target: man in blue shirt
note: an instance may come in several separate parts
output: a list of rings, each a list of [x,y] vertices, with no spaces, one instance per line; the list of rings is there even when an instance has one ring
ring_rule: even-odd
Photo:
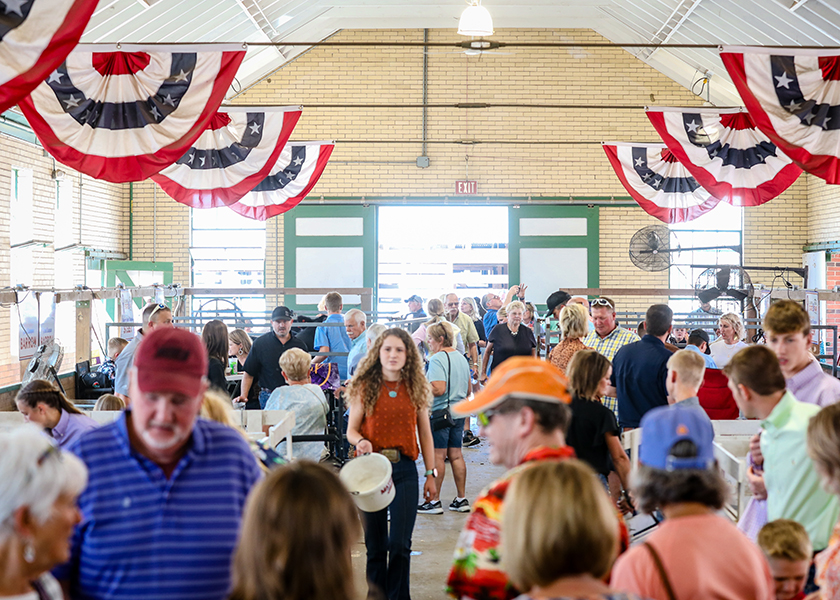
[[[325,297],[325,305],[329,315],[323,324],[341,324],[341,326],[318,327],[315,335],[314,346],[320,353],[327,353],[348,352],[352,345],[344,326],[344,318],[341,312],[343,308],[343,300],[340,294],[336,292],[330,292]],[[324,362],[337,365],[339,371],[339,377],[341,381],[347,380],[347,355],[343,356],[317,356],[313,358],[313,364]]]
[[[207,385],[207,354],[199,337],[183,329],[154,328],[138,347],[130,377],[131,406],[115,422],[87,432],[68,449],[84,460],[89,472],[89,484],[78,500],[82,519],[73,536],[70,561],[54,571],[74,600],[123,600],[145,598],[223,600],[229,593],[231,559],[246,498],[262,473],[242,434],[223,424],[197,418]]]
[[[366,353],[367,349],[367,345],[365,332],[366,328],[366,316],[364,312],[358,309],[350,309],[344,316],[345,330],[352,344],[347,357],[348,377],[352,377],[361,359]]]
[[[639,341],[622,346],[615,355],[613,362],[612,384],[617,389],[618,417],[620,426],[624,428],[634,428],[639,427],[642,416],[649,410],[657,406],[664,406],[668,404],[668,392],[666,388],[667,363],[672,354],[663,344],[671,332],[673,312],[666,304],[655,304],[647,310],[645,319],[646,335]]]
[[[698,353],[703,357],[706,368],[716,369],[718,368],[714,360],[711,356],[708,348],[710,341],[709,333],[702,329],[695,329],[690,332],[685,349]]]
[[[521,284],[512,286],[507,292],[504,300],[499,296],[493,292],[486,293],[482,298],[481,303],[486,312],[483,318],[483,323],[485,331],[485,335],[489,336],[493,328],[498,322],[498,317],[497,313],[500,308],[507,305],[513,300],[514,296],[519,296],[519,299],[524,302],[524,297],[527,286]]]

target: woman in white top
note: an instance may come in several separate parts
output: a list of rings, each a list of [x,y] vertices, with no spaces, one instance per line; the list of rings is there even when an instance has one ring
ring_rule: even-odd
[[[747,347],[746,343],[741,340],[744,334],[744,328],[743,323],[739,315],[730,312],[723,315],[719,318],[719,325],[720,337],[709,346],[711,354],[718,368],[722,369],[731,359],[740,350]]]
[[[17,600],[61,600],[63,595],[60,585],[50,573],[51,569],[70,560],[70,539],[75,526],[82,520],[76,500],[87,484],[87,467],[74,455],[65,453],[36,426],[27,424],[0,434],[0,479],[3,483],[0,492],[0,555],[2,562],[0,569],[0,598],[13,598]]]
[[[436,323],[442,322],[452,329],[455,340],[455,348],[460,354],[465,354],[465,348],[461,334],[458,328],[444,319],[444,309],[443,302],[436,298],[431,298],[427,304],[427,312],[430,317],[430,320],[422,324],[418,328],[411,336],[422,352],[424,348],[428,351],[426,340],[427,336],[427,327]]]
[[[281,355],[279,363],[284,378],[288,384],[274,389],[266,404],[265,410],[289,410],[295,413],[295,425],[292,431],[292,438],[297,435],[314,435],[325,434],[329,405],[321,388],[311,383],[309,373],[311,358],[307,352],[297,348],[290,348]],[[324,448],[324,442],[292,442],[293,458],[306,458],[318,462]],[[286,442],[282,441],[276,449],[279,454],[284,455]]]

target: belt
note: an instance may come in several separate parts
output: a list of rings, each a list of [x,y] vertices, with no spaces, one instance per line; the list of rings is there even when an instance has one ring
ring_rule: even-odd
[[[395,448],[384,448],[379,451],[379,453],[386,457],[393,463],[399,463],[400,461],[401,454],[399,450]]]

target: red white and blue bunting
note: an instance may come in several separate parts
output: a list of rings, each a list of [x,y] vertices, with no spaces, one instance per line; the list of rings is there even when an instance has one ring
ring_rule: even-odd
[[[97,5],[94,0],[4,0],[0,9],[0,112],[6,111],[35,89],[57,67],[61,64],[77,44]]]
[[[647,213],[666,223],[678,223],[690,221],[711,210],[719,203],[719,199],[713,196],[698,183],[687,170],[665,146],[660,144],[633,144],[608,142],[602,145],[617,175],[627,191]]]
[[[312,190],[323,172],[334,148],[334,142],[290,142],[283,150],[279,159],[269,175],[257,186],[237,203],[232,204],[228,207],[244,216],[262,221],[292,209]]]
[[[206,128],[219,107],[246,53],[238,45],[191,47],[186,52],[176,48],[156,47],[149,51],[140,46],[123,45],[119,52],[114,45],[102,46],[81,46],[20,104],[25,116],[45,148],[60,162],[92,177],[118,183],[144,180],[180,159]]]
[[[226,107],[214,116],[207,128],[189,150],[174,163],[151,177],[168,195],[177,201],[195,208],[211,208],[235,203],[265,179],[274,167],[301,114],[300,107],[290,107],[278,109],[251,107]]]
[[[668,148],[701,186],[716,198],[736,206],[757,206],[777,197],[795,181],[802,171],[763,134],[756,128],[745,109],[712,109],[650,108],[645,112]]]
[[[805,170],[818,176],[833,184],[840,183],[840,50],[769,49],[736,47],[723,47],[720,56],[757,127],[788,156]]]

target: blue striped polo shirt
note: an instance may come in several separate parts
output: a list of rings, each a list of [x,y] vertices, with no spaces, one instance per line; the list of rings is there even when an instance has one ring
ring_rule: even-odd
[[[124,413],[115,422],[86,433],[68,449],[83,459],[89,470],[89,484],[78,500],[83,519],[74,532],[70,562],[55,569],[55,577],[70,581],[73,600],[103,599],[116,600],[223,600],[229,593],[231,560],[247,495],[262,474],[246,442],[238,432],[226,426],[200,418],[196,421],[188,450],[168,480],[160,467],[130,447],[126,418]]]

